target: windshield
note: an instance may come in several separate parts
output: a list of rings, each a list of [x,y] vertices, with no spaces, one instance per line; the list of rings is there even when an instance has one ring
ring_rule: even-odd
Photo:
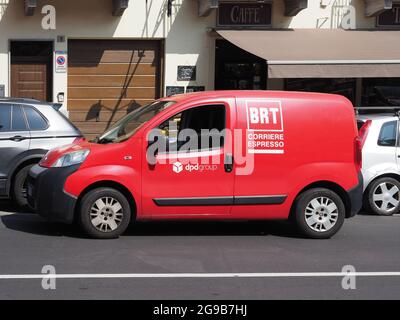
[[[100,144],[117,143],[125,141],[129,139],[140,127],[151,119],[161,111],[176,103],[172,101],[157,101],[144,107],[138,109],[130,113],[116,123],[95,141]]]

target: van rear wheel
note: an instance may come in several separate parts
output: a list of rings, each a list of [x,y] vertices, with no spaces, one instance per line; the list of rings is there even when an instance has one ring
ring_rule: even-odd
[[[83,230],[91,237],[101,239],[111,239],[116,238],[125,232],[130,222],[131,210],[129,203],[125,196],[117,190],[110,188],[98,188],[87,193],[82,199],[79,209],[79,222]]]
[[[339,196],[334,192],[328,189],[322,188],[309,189],[303,193],[296,199],[294,216],[297,227],[300,233],[309,238],[318,239],[326,239],[330,238],[338,232],[344,223],[345,217],[345,207],[343,202]]]

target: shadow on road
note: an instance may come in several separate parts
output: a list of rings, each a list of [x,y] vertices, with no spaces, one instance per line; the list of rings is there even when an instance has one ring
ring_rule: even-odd
[[[8,215],[1,217],[1,221],[6,228],[12,230],[20,232],[34,234],[38,235],[59,237],[63,236],[67,236],[76,237],[79,235],[76,228],[67,225],[51,223],[46,221],[39,216],[35,214],[30,214],[16,213],[18,214]]]
[[[191,221],[172,221],[168,222],[134,222],[128,229],[123,236],[125,237],[134,236],[266,236],[270,235],[274,236],[290,238],[302,238],[291,224],[285,221]],[[16,231],[44,236],[59,237],[63,236],[82,239],[86,238],[78,227],[62,224],[51,223],[32,213],[15,213],[15,208],[8,202],[0,201],[0,211],[5,215],[0,218],[0,220],[6,228]],[[367,213],[359,213],[359,215],[371,215]]]
[[[286,222],[268,221],[250,221],[246,222],[137,222],[131,225],[124,234],[123,237],[136,236],[234,236],[266,236],[270,235],[293,238],[301,238],[291,224]],[[15,231],[45,236],[60,237],[64,236],[85,239],[84,235],[77,226],[73,226],[48,222],[36,215],[28,214],[16,214],[1,217],[1,221],[6,228]]]
[[[1,200],[0,201],[0,212],[10,212],[10,213],[14,212],[18,212],[19,211],[16,207],[11,201]]]
[[[0,216],[10,214],[19,213],[34,214],[34,212],[30,209],[26,208],[28,209],[23,210],[17,207],[12,201],[6,200],[0,200]]]
[[[300,237],[292,226],[292,225],[286,222],[270,221],[247,221],[229,222],[223,221],[219,222],[211,221],[210,222],[198,221],[189,222],[143,222],[134,224],[129,228],[125,234],[127,236],[131,235],[138,236],[266,236],[270,235],[299,238]]]

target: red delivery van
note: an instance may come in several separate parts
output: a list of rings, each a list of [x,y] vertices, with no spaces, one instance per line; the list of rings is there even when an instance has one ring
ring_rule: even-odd
[[[40,215],[52,221],[68,223],[78,222],[89,236],[97,238],[115,238],[122,234],[132,220],[180,219],[243,219],[291,219],[303,235],[312,238],[331,238],[342,226],[345,219],[354,216],[361,207],[363,184],[360,172],[362,158],[353,107],[346,98],[336,95],[312,93],[261,91],[220,91],[178,95],[158,100],[127,115],[94,141],[86,141],[52,150],[30,171],[28,179],[28,200]]]

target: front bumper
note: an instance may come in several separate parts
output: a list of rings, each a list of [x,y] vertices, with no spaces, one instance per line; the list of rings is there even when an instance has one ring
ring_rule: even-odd
[[[350,205],[351,209],[349,213],[348,211],[347,217],[350,218],[355,216],[360,211],[362,207],[363,193],[363,176],[361,172],[359,174],[358,180],[359,178],[359,183],[353,188],[349,190],[348,189],[348,193],[350,201]]]
[[[51,221],[72,224],[74,217],[74,213],[77,201],[77,198],[65,192],[64,187],[66,179],[78,169],[79,165],[62,168],[45,168],[38,165],[35,165],[30,171],[27,178],[28,200],[29,205],[33,207],[38,214]]]

